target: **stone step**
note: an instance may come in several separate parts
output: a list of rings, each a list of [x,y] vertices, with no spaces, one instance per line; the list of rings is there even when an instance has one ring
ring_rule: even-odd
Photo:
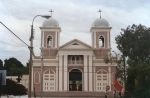
[[[75,92],[71,91],[73,92],[43,92],[42,96],[43,94],[43,98],[104,98],[104,92]],[[109,92],[108,94],[108,98],[114,98],[112,96],[112,92]],[[39,92],[37,92],[35,93],[37,97],[35,98],[38,98],[39,97],[41,93]],[[32,92],[32,96],[35,96],[33,94]]]

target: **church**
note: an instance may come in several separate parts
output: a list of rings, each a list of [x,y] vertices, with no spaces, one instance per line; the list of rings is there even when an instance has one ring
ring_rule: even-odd
[[[61,27],[56,19],[55,19],[51,17],[51,18],[45,20],[40,28],[41,32],[41,56],[33,57],[32,76],[32,91],[32,97],[34,92],[38,98],[38,96],[40,96],[41,89],[43,93],[42,92],[43,97],[47,98],[51,96],[59,97],[62,96],[66,97],[73,96],[98,96],[106,90],[106,86],[109,86],[110,88],[108,92],[111,93],[114,89],[114,84],[113,86],[114,81],[116,64],[112,64],[110,63],[106,64],[104,61],[105,56],[106,56],[110,53],[111,49],[110,33],[112,28],[107,20],[101,17],[97,19],[92,23],[91,24],[91,28],[89,28],[89,29],[91,33],[91,45],[89,45],[77,39],[73,39],[70,41],[60,46],[60,39]]]

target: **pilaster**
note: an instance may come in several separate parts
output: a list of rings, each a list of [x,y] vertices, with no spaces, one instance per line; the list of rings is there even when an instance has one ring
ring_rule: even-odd
[[[92,55],[89,55],[89,91],[93,91],[93,78],[92,75],[93,77],[92,72],[92,68],[93,70],[92,63]]]
[[[67,65],[67,55],[64,55],[64,91],[67,91],[68,85],[68,77],[66,76],[68,76],[67,72],[68,74]]]
[[[59,55],[59,91],[62,91],[62,73],[63,75],[62,70],[62,66],[63,68],[62,63],[62,55]]]
[[[87,63],[87,55],[84,55],[84,84],[83,82],[84,86],[84,91],[88,91],[88,81],[87,78],[88,80],[88,76],[87,72],[88,74]]]
[[[108,69],[108,79],[109,77],[108,82],[109,87],[110,85],[110,91],[111,89],[111,66],[109,66]]]

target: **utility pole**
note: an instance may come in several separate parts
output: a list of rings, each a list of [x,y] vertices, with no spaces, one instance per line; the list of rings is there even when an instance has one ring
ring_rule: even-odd
[[[41,92],[40,96],[41,94],[40,98],[42,98],[43,94],[43,52],[41,52]],[[41,48],[41,51],[43,51],[43,48]]]
[[[33,32],[33,24],[36,17],[40,16],[47,19],[51,17],[50,15],[36,15],[33,19],[32,21],[31,30],[30,44],[29,48],[30,50],[30,57],[29,70],[29,83],[28,94],[28,98],[31,98],[31,94],[32,82],[32,72],[33,60],[32,55],[33,57],[33,37],[34,39]]]
[[[30,48],[29,46],[30,50],[30,59],[29,66],[30,64],[29,69],[29,93],[28,91],[29,95],[28,93],[28,98],[31,98],[31,84],[32,80],[31,82],[32,74],[32,67],[33,63],[32,59],[33,49],[33,37],[34,39],[33,34],[33,25],[31,25],[31,31],[30,44]]]

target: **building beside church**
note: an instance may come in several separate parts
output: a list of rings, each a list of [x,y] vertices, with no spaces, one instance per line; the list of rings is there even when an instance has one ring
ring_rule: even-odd
[[[58,22],[54,18],[50,18],[45,20],[40,28],[41,32],[41,48],[40,46],[42,57],[43,55],[43,59],[41,59],[41,56],[37,57],[34,57],[33,61],[32,74],[32,93],[35,89],[35,93],[38,95],[36,96],[40,95],[41,87],[42,87],[43,91],[43,96],[47,97],[50,96],[51,92],[54,93],[52,94],[57,93],[56,96],[60,93],[77,93],[75,92],[82,93],[91,93],[98,94],[99,92],[103,92],[106,90],[106,86],[110,86],[110,88],[109,92],[111,92],[115,89],[113,85],[115,69],[116,65],[114,64],[106,64],[104,61],[104,57],[109,54],[111,50],[111,46],[110,35],[112,27],[109,24],[107,20],[103,18],[99,18],[95,20],[91,26],[90,30],[91,34],[91,40],[92,44],[90,45],[87,44],[77,39],[74,39],[60,46],[60,39],[61,27]],[[41,66],[43,62],[43,64],[42,71],[41,70]],[[43,76],[41,76],[41,72],[44,72],[42,74]],[[43,85],[41,86],[41,82]],[[42,81],[41,78],[42,77]]]

